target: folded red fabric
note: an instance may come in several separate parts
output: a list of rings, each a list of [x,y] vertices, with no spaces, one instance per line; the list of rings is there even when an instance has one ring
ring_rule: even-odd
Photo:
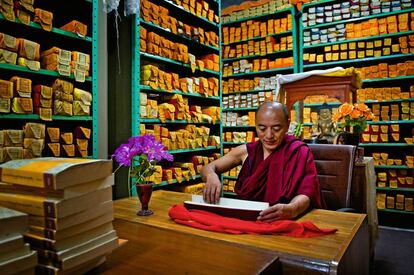
[[[334,233],[338,230],[336,229],[323,229],[319,228],[310,221],[299,222],[290,220],[276,221],[269,223],[258,221],[248,221],[232,218],[224,217],[210,212],[199,210],[188,210],[182,205],[176,205],[170,208],[169,213],[170,218],[177,223],[200,229],[231,234],[277,234],[286,236],[301,237],[305,238],[310,237],[316,237]]]

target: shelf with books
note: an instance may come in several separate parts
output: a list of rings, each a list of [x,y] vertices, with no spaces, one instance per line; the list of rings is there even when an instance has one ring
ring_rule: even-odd
[[[376,57],[372,57],[359,59],[349,59],[338,61],[325,62],[321,63],[311,64],[304,64],[303,67],[304,69],[307,68],[330,67],[337,65],[348,64],[363,62],[376,61],[382,61],[392,59],[397,59],[414,57],[414,54],[392,54],[390,55]]]
[[[402,81],[409,80],[407,81],[414,79],[414,75],[408,75],[406,76],[391,77],[387,78],[379,78],[365,79],[363,80],[363,84],[367,84],[374,83],[385,82]]]
[[[72,76],[65,76],[60,74],[56,71],[47,70],[43,69],[39,69],[38,71],[32,70],[26,67],[18,65],[10,64],[0,63],[0,69],[2,70],[15,71],[22,72],[33,75],[43,75],[56,77],[69,79],[71,80],[75,80],[75,78],[73,74],[70,75]],[[90,76],[85,78],[85,81],[91,82],[92,80],[92,76],[91,78]]]
[[[166,181],[160,182],[162,183],[154,184],[153,187],[155,189],[160,188],[166,186],[167,186],[178,183],[188,183],[197,180],[201,179],[201,177],[200,175],[196,175],[195,178],[191,178],[187,181],[188,180],[184,180],[180,182],[179,182],[175,179],[170,182],[172,183],[170,183]]]
[[[289,67],[279,68],[265,70],[249,72],[239,73],[226,76],[223,76],[223,80],[224,79],[239,77],[246,77],[251,76],[266,75],[270,75],[274,73],[283,72],[288,72],[294,70],[294,67],[292,66]]]
[[[160,31],[164,34],[175,39],[177,38],[186,43],[189,43],[193,45],[197,45],[200,46],[217,51],[217,53],[220,49],[219,48],[214,46],[201,43],[186,36],[173,33],[170,29],[167,29],[153,23],[140,19],[139,23],[140,23],[141,26],[148,27],[148,29],[154,29]]]
[[[407,192],[414,192],[414,188],[398,188],[382,187],[376,187],[377,190],[386,191],[390,191]]]
[[[289,50],[284,50],[276,51],[269,53],[268,53],[265,55],[259,55],[261,54],[243,56],[231,58],[223,58],[222,61],[225,62],[230,62],[245,59],[250,59],[261,58],[265,56],[268,57],[272,57],[292,52],[292,50],[288,49]]]
[[[190,105],[199,111],[209,107],[216,108],[221,106],[221,81],[220,66],[216,67],[221,55],[221,48],[215,45],[212,37],[220,37],[220,25],[181,6],[179,2],[167,0],[148,0],[146,5],[141,5],[140,15],[134,15],[132,22],[132,49],[133,55],[131,71],[131,131],[133,136],[148,134],[154,134],[154,130],[158,127],[169,132],[169,136],[182,131],[191,131],[193,126],[198,130],[209,128],[202,134],[215,137],[209,140],[208,146],[204,147],[172,150],[167,151],[174,155],[174,161],[181,162],[189,162],[188,157],[196,155],[203,157],[210,157],[221,151],[216,145],[221,143],[221,124],[220,117],[213,118],[214,124],[207,122],[206,114],[197,119],[203,122],[190,121],[181,119],[177,120],[166,120],[162,122],[157,118],[145,118],[144,116],[154,117],[158,115],[141,115],[142,109],[154,110],[162,104],[176,110],[175,100],[183,101],[185,108]],[[142,34],[149,35],[150,32],[160,36],[160,42],[178,44],[183,58],[171,58],[177,53],[175,49],[159,45],[160,50],[166,50],[162,56],[150,53],[149,46],[149,41],[139,36]],[[220,1],[206,0],[206,5],[202,5],[203,13],[215,21],[220,14]],[[158,6],[165,14],[154,14],[148,9],[144,11],[149,6]],[[179,183],[175,178],[172,183],[164,182],[153,187],[162,188]],[[152,68],[150,80],[143,75],[148,74],[148,67]],[[171,148],[183,148],[183,146],[195,146],[194,144],[166,147]],[[162,138],[163,144],[171,142],[172,138]],[[201,181],[199,174],[192,182],[197,183]],[[217,89],[207,88],[215,81]],[[151,15],[151,20],[143,15],[148,11]],[[172,86],[162,85],[163,81],[169,81]],[[212,42],[207,42],[207,32],[210,32],[210,38]],[[144,95],[147,103],[141,104]],[[214,69],[210,65],[210,61],[214,61]],[[196,64],[192,69],[190,62]],[[161,76],[166,77],[160,82]],[[196,60],[191,60],[195,54]],[[131,195],[137,195],[133,190]],[[152,82],[151,77],[157,79]],[[210,17],[212,12],[215,17]],[[201,27],[204,32],[199,32]],[[141,46],[140,43],[147,43]],[[188,59],[188,64],[184,56]],[[210,141],[214,139],[215,143]]]
[[[414,120],[396,120],[394,121],[368,121],[367,124],[371,124],[374,125],[379,124],[377,125],[384,124],[410,124],[414,123]]]
[[[406,146],[413,147],[414,145],[414,144],[400,143],[359,143],[358,147],[359,146],[364,147],[376,147],[374,146],[383,147],[408,147]]]
[[[172,154],[177,154],[186,153],[197,152],[206,151],[217,150],[218,148],[214,146],[207,146],[207,147],[183,149],[172,150],[168,150],[169,153]]]
[[[12,119],[31,120],[40,120],[40,115],[36,114],[14,114],[10,113],[12,114],[0,114],[0,119]],[[92,121],[94,117],[90,116],[70,116],[52,115],[52,121],[59,120],[64,120],[83,121]],[[46,121],[42,121],[43,123]]]
[[[407,101],[411,102],[414,101],[414,98],[407,98],[405,99],[399,99],[383,100],[368,100],[362,101],[366,104],[381,103],[398,103],[402,102]]]
[[[407,35],[411,35],[414,34],[414,30],[409,31],[399,32],[387,34],[375,36],[362,37],[360,38],[350,39],[338,41],[333,42],[316,44],[312,45],[303,46],[303,49],[310,49],[317,48],[334,45],[348,43],[353,42],[366,41],[379,39],[391,37]]]
[[[273,15],[280,14],[288,12],[295,8],[286,8],[288,9],[283,9],[270,13],[272,14],[263,13],[259,15],[246,17],[241,19],[225,22],[222,23],[221,26],[227,26],[252,20],[262,19],[266,19]]]
[[[311,103],[303,104],[303,107],[311,107],[309,108],[316,107],[321,107],[328,106],[330,107],[339,106],[343,103],[339,102],[327,102],[325,103]]]
[[[141,57],[156,61],[160,61],[162,62],[171,64],[186,68],[191,69],[191,65],[176,61],[175,60],[159,56],[143,52],[140,52]],[[217,76],[219,75],[219,72],[207,69],[205,69],[201,70],[197,65],[196,68],[199,72],[201,72],[211,74]]]
[[[72,38],[82,40],[89,42],[92,42],[92,37],[86,36],[81,36],[77,34],[70,32],[54,27],[53,27],[50,32],[52,34],[56,34]],[[22,27],[27,26],[33,28],[42,30],[42,28],[40,24],[34,22],[30,22],[29,25],[26,25],[21,22],[17,17],[13,23],[15,23],[21,25]],[[13,22],[11,21],[6,20],[6,18],[1,14],[0,15],[0,21],[4,20],[4,22]]]
[[[62,131],[73,132],[78,125],[91,130],[87,146],[87,153],[83,152],[82,156],[88,156],[88,158],[98,158],[98,120],[99,114],[98,110],[99,104],[98,73],[99,66],[98,53],[98,44],[99,2],[96,0],[84,1],[66,2],[59,3],[52,1],[42,1],[36,2],[35,7],[53,13],[52,27],[50,31],[44,30],[40,24],[33,22],[33,15],[27,25],[17,19],[10,21],[5,19],[4,14],[0,14],[0,32],[16,38],[37,43],[31,50],[39,51],[39,57],[34,57],[32,61],[40,61],[41,53],[52,48],[69,50],[70,61],[75,64],[73,56],[74,51],[87,55],[88,67],[84,81],[80,77],[76,80],[73,73],[68,76],[61,75],[59,72],[45,69],[44,63],[33,63],[41,69],[33,70],[25,66],[4,63],[0,63],[1,79],[6,81],[15,76],[30,79],[32,84],[31,91],[31,104],[35,112],[31,114],[4,113],[0,115],[0,130],[7,129],[18,129],[28,121],[44,124],[48,127],[58,128]],[[87,116],[74,116],[54,115],[53,107],[49,107],[46,116],[50,115],[51,121],[41,120],[35,109],[34,86],[39,84],[50,88],[56,79],[61,79],[72,83],[75,88],[81,89],[91,94],[91,104]],[[72,32],[66,31],[58,28],[74,20],[76,20],[87,26],[87,31],[85,36]],[[42,152],[42,156],[64,156],[63,149],[61,155],[58,151],[51,153]],[[18,51],[18,56],[30,60],[29,56],[25,56],[22,52]],[[18,64],[23,64],[24,59],[17,59]],[[47,141],[44,148],[48,147]],[[76,152],[75,156],[81,156]],[[82,9],[82,13],[77,12]],[[74,70],[73,65],[70,70]]]
[[[412,167],[404,165],[375,165],[374,168],[381,169],[414,169],[414,167]]]
[[[283,31],[278,33],[270,34],[263,36],[256,36],[252,38],[245,39],[237,41],[235,41],[227,43],[223,43],[222,46],[226,46],[246,42],[258,40],[265,39],[268,37],[276,37],[290,34],[293,32],[291,31]]]
[[[155,93],[164,94],[177,94],[182,95],[188,97],[194,97],[199,98],[216,100],[220,100],[220,97],[216,96],[207,96],[197,93],[183,92],[179,90],[174,90],[170,91],[158,89],[153,89],[149,86],[145,85],[139,85],[139,87],[140,91],[145,92]]]
[[[234,108],[227,108],[222,110],[223,112],[234,111],[256,111],[258,107],[259,106],[254,106],[256,107],[248,107],[240,108],[242,107],[238,108],[240,107]]]
[[[401,210],[391,209],[385,208],[387,209],[376,209],[380,212],[388,212],[392,213],[407,214],[412,214],[413,216],[414,212],[414,211],[407,211]]]

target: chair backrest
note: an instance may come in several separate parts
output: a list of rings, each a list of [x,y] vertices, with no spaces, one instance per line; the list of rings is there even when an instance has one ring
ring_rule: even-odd
[[[320,184],[322,200],[328,210],[337,210],[337,209],[350,207],[350,202],[352,179],[354,164],[356,150],[356,146],[346,145],[318,144],[309,144],[313,154]]]

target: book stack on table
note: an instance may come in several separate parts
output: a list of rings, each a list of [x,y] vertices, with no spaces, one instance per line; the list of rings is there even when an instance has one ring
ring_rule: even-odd
[[[95,267],[105,261],[105,256],[118,246],[118,238],[112,225],[113,217],[112,194],[112,187],[114,180],[112,173],[112,161],[104,160],[52,158],[38,158],[32,159],[11,161],[0,165],[0,205],[29,214],[29,230],[24,234],[24,238],[38,254],[37,273],[44,274],[83,273]]]
[[[36,251],[30,250],[29,244],[25,243],[23,239],[23,234],[27,232],[28,228],[28,215],[23,213],[6,208],[0,207],[0,274],[4,275],[15,274],[34,274],[37,261]]]

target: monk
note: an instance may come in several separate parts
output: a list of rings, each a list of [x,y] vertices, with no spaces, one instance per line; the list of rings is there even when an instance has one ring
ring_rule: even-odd
[[[292,219],[303,213],[310,207],[317,208],[321,207],[320,189],[312,153],[306,144],[292,136],[287,134],[289,123],[288,113],[285,106],[277,102],[266,102],[259,106],[256,112],[256,130],[259,141],[248,143],[234,148],[227,154],[203,167],[201,171],[202,179],[206,183],[203,193],[204,200],[209,203],[218,203],[222,188],[218,175],[239,165],[243,165],[238,177],[235,188],[238,198],[243,199],[269,202],[270,207],[260,213],[258,220],[268,222],[286,219]]]

